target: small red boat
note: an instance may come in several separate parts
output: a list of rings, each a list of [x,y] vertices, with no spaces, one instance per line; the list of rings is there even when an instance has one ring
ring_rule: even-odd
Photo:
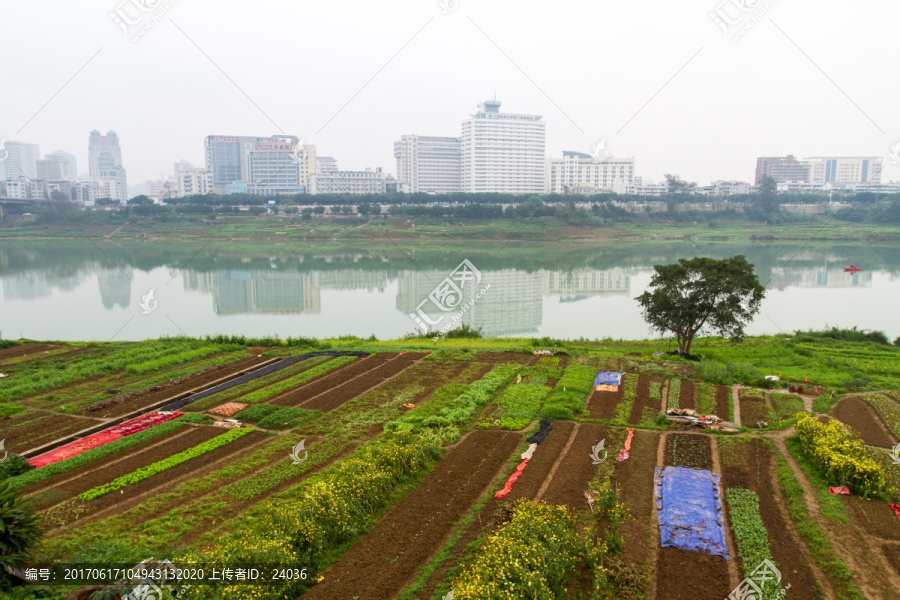
[[[848,272],[855,273],[861,271],[862,269],[858,267],[854,264],[852,264],[848,267],[844,267],[843,271]]]

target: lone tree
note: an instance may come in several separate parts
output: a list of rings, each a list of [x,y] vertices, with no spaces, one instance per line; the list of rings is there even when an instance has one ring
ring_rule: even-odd
[[[636,298],[643,308],[643,318],[658,332],[671,331],[676,335],[680,355],[689,354],[693,339],[702,329],[707,328],[732,339],[739,340],[744,334],[744,327],[759,310],[765,291],[754,272],[753,267],[742,255],[720,260],[702,257],[679,259],[678,264],[655,265],[649,290]]]

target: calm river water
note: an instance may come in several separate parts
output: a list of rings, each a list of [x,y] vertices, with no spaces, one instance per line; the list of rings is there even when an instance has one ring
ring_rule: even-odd
[[[498,251],[457,249],[357,249],[301,252],[282,245],[270,249],[194,245],[178,249],[169,245],[74,242],[0,242],[0,334],[4,339],[25,338],[45,340],[136,340],[171,335],[227,334],[328,337],[350,335],[392,338],[428,328],[434,330],[466,323],[491,336],[549,336],[557,338],[655,338],[642,319],[636,297],[648,287],[653,265],[703,253],[715,258],[745,254],[768,289],[761,312],[749,328],[750,335],[836,326],[884,330],[892,340],[900,334],[900,248],[755,244],[705,244],[699,249],[689,244],[627,243],[563,251],[553,244],[502,248]],[[864,270],[855,274],[845,273],[842,267],[853,262]]]

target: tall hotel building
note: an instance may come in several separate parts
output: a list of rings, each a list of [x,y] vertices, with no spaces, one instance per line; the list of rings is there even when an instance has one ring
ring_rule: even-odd
[[[478,112],[462,123],[461,140],[461,187],[463,192],[490,192],[520,194],[542,194],[545,189],[545,124],[539,115],[503,114],[498,110],[502,102],[495,100],[488,100],[478,105]]]
[[[402,135],[400,140],[394,142],[394,156],[397,162],[397,180],[408,183],[410,193],[449,193],[461,191],[461,167],[460,138],[412,135]]]
[[[127,182],[126,171],[123,167],[121,150],[117,135],[114,131],[110,131],[104,136],[98,131],[94,130],[90,132],[88,157],[89,163],[89,173],[91,178],[100,182],[102,190],[98,198],[106,197],[123,203],[127,202]]]

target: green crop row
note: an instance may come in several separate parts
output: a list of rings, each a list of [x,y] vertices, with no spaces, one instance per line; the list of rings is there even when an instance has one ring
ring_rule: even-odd
[[[304,409],[299,407],[288,406],[279,409],[260,420],[258,424],[261,428],[270,429],[284,429],[307,422],[322,414],[321,411]]]
[[[139,483],[153,476],[190,460],[208,453],[252,432],[251,429],[238,428],[230,430],[216,437],[201,443],[193,447],[119,477],[111,482],[89,489],[78,496],[83,501],[92,500],[127,486]]]
[[[669,381],[670,382],[667,399],[667,405],[668,409],[676,409],[680,408],[679,400],[680,400],[681,379],[676,378]]]
[[[593,382],[596,376],[597,372],[594,367],[584,365],[570,364],[566,369],[562,377],[558,380],[556,389],[565,392],[579,393],[584,395],[585,399],[593,392]]]
[[[623,393],[623,399],[616,407],[614,416],[614,420],[618,423],[623,424],[627,424],[631,414],[636,396],[637,385],[639,376],[628,374],[623,377],[624,392]]]
[[[716,414],[717,406],[716,399],[717,389],[716,385],[705,383],[694,383],[695,393],[695,405],[699,413],[705,415],[712,415]],[[727,419],[729,415],[716,415],[723,419]]]
[[[894,436],[896,438],[900,439],[900,404],[880,393],[878,394],[870,394],[863,397],[875,410],[881,419]]]
[[[132,347],[77,360],[65,360],[65,356],[53,359],[28,362],[28,369],[18,369],[16,378],[4,384],[0,390],[0,400],[5,400],[30,396],[80,380],[110,373],[127,367],[132,364],[155,360],[160,357],[195,346],[197,342],[178,342],[166,340],[143,343]]]
[[[294,376],[272,384],[256,391],[241,397],[240,401],[248,404],[254,404],[259,402],[263,402],[283,393],[306,383],[314,378],[344,365],[356,359],[356,357],[350,356],[343,356],[334,359],[325,363],[302,372]]]
[[[661,398],[661,384],[657,382],[650,382],[649,389],[649,396],[651,399],[660,400]]]
[[[529,419],[534,419],[540,411],[542,401],[549,395],[552,389],[544,385],[522,383],[518,385],[511,385],[497,401],[502,416]]]
[[[195,360],[204,358],[210,355],[226,351],[234,351],[240,349],[240,346],[234,345],[223,346],[219,345],[207,345],[199,348],[192,349],[161,357],[154,360],[149,360],[138,363],[129,364],[126,368],[127,372],[133,374],[142,374],[168,367],[178,365]]]
[[[386,431],[414,431],[426,428],[436,428],[459,425],[471,419],[477,409],[485,406],[494,394],[502,387],[506,385],[516,376],[520,366],[513,364],[503,364],[496,366],[481,379],[469,385],[467,389],[434,414],[414,409],[385,425]]]
[[[749,574],[766,560],[774,561],[771,554],[767,532],[759,510],[759,496],[751,490],[742,488],[728,488],[726,492],[726,497],[732,529],[734,533],[738,551],[742,561],[745,577]],[[764,597],[775,597],[779,587],[774,580],[769,580],[763,587]]]
[[[169,433],[192,421],[192,415],[183,415],[175,419],[159,424],[139,432],[120,438],[109,443],[86,451],[73,457],[33,470],[8,480],[10,486],[14,489],[20,489],[47,479],[54,475],[72,470],[99,459]]]

